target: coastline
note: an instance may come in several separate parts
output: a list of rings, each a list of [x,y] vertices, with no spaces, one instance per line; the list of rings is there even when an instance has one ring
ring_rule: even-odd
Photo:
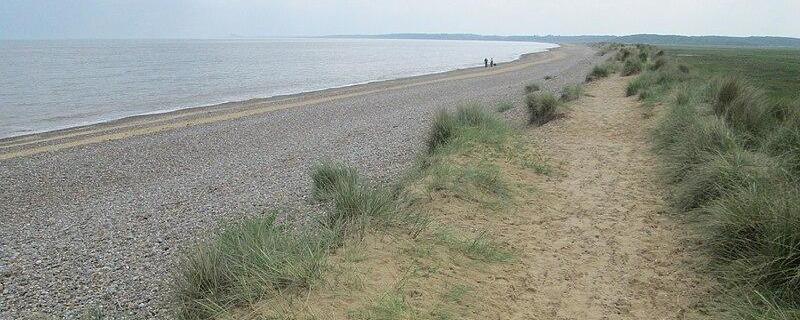
[[[97,127],[109,127],[144,120],[148,118],[156,118],[160,117],[173,118],[179,114],[184,113],[192,114],[207,109],[220,109],[240,107],[247,104],[266,103],[272,103],[289,99],[300,98],[305,95],[324,94],[366,85],[376,85],[396,81],[411,81],[428,76],[445,75],[451,73],[485,69],[476,65],[475,67],[458,67],[454,69],[429,73],[414,74],[395,78],[376,80],[372,80],[325,88],[304,90],[304,91],[266,96],[219,102],[201,103],[192,106],[169,108],[142,113],[128,116],[116,117],[94,121],[88,121],[82,124],[50,129],[41,130],[7,137],[0,137],[0,153],[5,148],[18,144],[28,144],[28,141],[64,134],[68,136],[74,132],[93,129]],[[509,61],[496,63],[498,67],[528,59],[534,55],[545,53],[559,49],[564,44],[552,44],[557,47],[548,48],[543,51],[521,54],[515,59]]]
[[[0,139],[0,160],[25,156],[71,147],[114,140],[189,126],[216,122],[315,103],[375,93],[383,91],[418,86],[456,79],[465,79],[514,71],[536,64],[549,62],[563,57],[563,49],[571,45],[557,44],[560,46],[540,52],[523,54],[516,60],[500,63],[494,68],[475,67],[387,80],[381,80],[313,91],[259,98],[186,108],[158,113],[144,114],[91,124]]]
[[[7,182],[0,187],[0,217],[5,223],[0,228],[0,264],[12,273],[3,284],[0,312],[21,318],[32,313],[75,319],[85,309],[100,305],[108,314],[139,318],[164,318],[170,314],[169,296],[171,271],[183,252],[225,222],[243,219],[275,210],[307,220],[321,209],[310,198],[308,173],[316,162],[327,159],[351,163],[371,181],[392,181],[413,164],[436,111],[466,105],[481,105],[492,109],[501,102],[516,106],[501,115],[513,126],[525,124],[523,85],[540,82],[542,91],[556,92],[565,86],[583,82],[591,67],[601,58],[593,47],[566,46],[489,69],[477,68],[304,94],[138,118],[37,136],[29,144],[0,150],[0,179]]]

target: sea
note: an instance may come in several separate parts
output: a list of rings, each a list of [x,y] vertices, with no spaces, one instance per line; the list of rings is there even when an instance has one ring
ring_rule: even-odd
[[[558,45],[532,42],[359,39],[278,38],[268,39],[165,40],[0,40],[0,138],[43,132],[113,120],[138,115],[160,113],[187,108],[311,91],[440,72],[484,65],[484,58],[493,58],[496,63],[514,60],[524,54],[544,51]]]

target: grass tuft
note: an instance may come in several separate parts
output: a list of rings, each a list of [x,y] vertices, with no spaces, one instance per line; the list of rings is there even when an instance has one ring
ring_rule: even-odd
[[[625,60],[621,73],[622,76],[629,76],[637,74],[641,72],[642,70],[642,62],[631,59],[627,59],[629,60]]]
[[[528,123],[534,125],[541,125],[555,118],[559,108],[560,103],[551,93],[541,93],[539,94],[534,94],[526,96],[525,102],[528,113]]]
[[[774,111],[771,107],[769,99],[762,91],[743,81],[735,77],[728,77],[719,80],[716,86],[715,99],[713,105],[713,109],[716,115],[723,118],[732,126],[753,137],[761,137],[769,131],[776,123],[774,116]]]
[[[576,100],[583,96],[584,90],[582,85],[577,84],[575,85],[571,85],[563,87],[561,93],[560,97],[561,101],[568,102]]]
[[[592,71],[587,75],[586,80],[588,82],[595,81],[595,80],[607,77],[613,72],[613,67],[609,64],[601,64],[593,67]]]
[[[496,110],[498,112],[503,113],[514,108],[514,106],[512,103],[506,102],[502,102],[498,104]]]
[[[540,87],[538,84],[534,83],[530,83],[524,87],[524,92],[525,94],[529,94],[538,91],[540,91]]]
[[[204,319],[211,318],[237,304],[256,301],[277,292],[309,288],[319,277],[325,264],[325,257],[331,242],[331,236],[323,231],[313,234],[288,229],[276,223],[276,214],[247,220],[223,231],[212,241],[201,244],[187,254],[180,263],[179,273],[175,283],[179,302],[179,319]]]
[[[314,192],[318,199],[331,200],[334,208],[323,221],[327,227],[342,227],[350,223],[358,221],[362,222],[372,218],[387,218],[393,210],[393,197],[389,191],[370,186],[360,178],[356,170],[341,164],[324,162],[315,165],[311,174]]]

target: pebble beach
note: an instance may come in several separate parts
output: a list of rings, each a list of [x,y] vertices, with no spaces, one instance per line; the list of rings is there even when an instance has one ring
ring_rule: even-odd
[[[279,97],[251,100],[148,116],[134,117],[97,125],[0,140],[0,320],[41,316],[73,319],[96,307],[114,318],[171,318],[170,281],[174,267],[184,249],[208,238],[213,231],[228,222],[276,210],[293,215],[312,215],[319,210],[311,200],[308,173],[314,163],[326,158],[351,164],[375,182],[390,182],[413,163],[416,154],[423,149],[426,129],[437,110],[475,103],[493,110],[502,101],[516,106],[502,115],[516,125],[524,125],[523,85],[536,81],[545,90],[556,92],[563,86],[582,82],[593,65],[605,58],[597,56],[593,48],[579,45],[565,45],[546,52],[527,55],[515,61],[488,68],[475,68]]]

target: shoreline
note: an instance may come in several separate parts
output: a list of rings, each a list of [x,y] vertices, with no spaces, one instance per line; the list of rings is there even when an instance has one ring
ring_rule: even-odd
[[[171,273],[181,254],[225,221],[236,221],[275,210],[306,220],[322,209],[310,199],[308,173],[316,162],[327,159],[350,163],[372,181],[393,181],[413,164],[438,109],[450,110],[463,105],[480,105],[492,109],[499,101],[516,106],[501,115],[513,125],[525,123],[523,85],[538,81],[543,91],[556,92],[565,86],[583,82],[591,67],[601,59],[593,47],[567,46],[489,69],[479,68],[330,90],[263,102],[231,104],[221,108],[209,108],[141,118],[53,134],[35,136],[29,145],[0,149],[0,177],[6,182],[4,192],[0,192],[0,215],[5,223],[0,228],[0,264],[12,273],[3,283],[0,312],[19,319],[30,313],[73,318],[92,306],[104,309],[111,317],[162,318],[172,313],[169,299]]]
[[[486,69],[477,65],[476,67],[459,67],[455,69],[405,76],[397,78],[378,80],[373,80],[320,89],[312,89],[293,93],[279,94],[270,96],[228,101],[217,103],[201,103],[195,106],[172,108],[147,112],[145,113],[104,120],[90,121],[83,124],[48,130],[38,131],[6,137],[0,137],[0,153],[4,149],[26,144],[34,143],[29,141],[41,137],[45,139],[62,134],[70,135],[74,132],[92,129],[96,127],[110,127],[120,124],[131,123],[140,120],[156,120],[155,118],[164,117],[175,118],[172,116],[181,116],[185,113],[193,114],[204,111],[212,112],[216,109],[234,108],[239,106],[262,103],[273,103],[291,99],[301,98],[306,95],[333,93],[341,90],[354,89],[363,86],[378,85],[398,81],[411,81],[422,78],[453,73],[474,71]],[[521,54],[514,60],[496,63],[496,68],[526,60],[536,55],[543,54],[556,51],[565,44],[553,44],[557,47],[548,48],[543,51]]]
[[[571,45],[559,45],[559,47],[548,49],[546,51],[524,54],[515,60],[498,64],[493,68],[477,67],[458,69],[449,71],[345,86],[314,91],[260,98],[187,108],[162,113],[139,115],[82,126],[0,139],[0,160],[28,156],[50,151],[109,141],[181,128],[229,120],[317,103],[368,95],[385,91],[419,86],[457,79],[467,79],[516,71],[533,65],[550,62],[564,57],[563,49]]]

